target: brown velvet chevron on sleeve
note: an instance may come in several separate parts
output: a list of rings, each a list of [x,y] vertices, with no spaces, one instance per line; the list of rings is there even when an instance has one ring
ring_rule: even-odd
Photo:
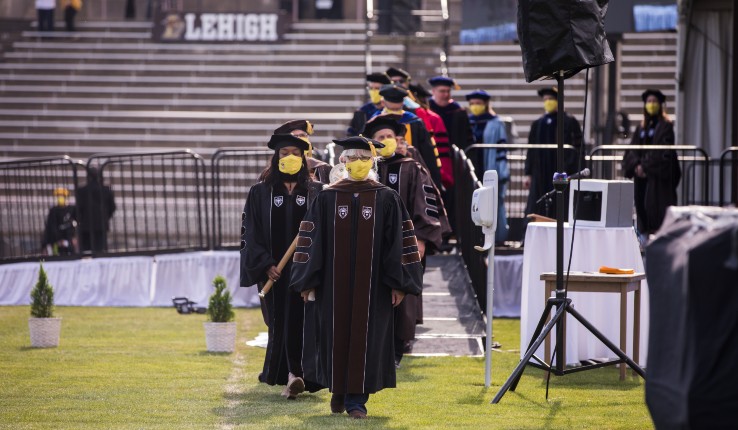
[[[314,223],[309,221],[301,221],[299,229],[299,231],[304,232],[308,232],[308,233],[313,231],[315,227],[314,228]]]
[[[296,263],[306,263],[309,261],[310,257],[311,256],[307,253],[301,252],[295,252],[293,258],[293,262]]]

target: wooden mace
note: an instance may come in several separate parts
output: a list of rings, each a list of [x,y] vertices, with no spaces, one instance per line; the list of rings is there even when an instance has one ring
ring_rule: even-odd
[[[298,239],[299,235],[295,237],[295,238],[286,252],[278,264],[277,269],[281,272],[287,264],[292,257],[296,249]],[[269,279],[265,284],[262,290],[258,293],[259,297],[263,299],[265,296],[271,289],[274,283],[273,279]]]

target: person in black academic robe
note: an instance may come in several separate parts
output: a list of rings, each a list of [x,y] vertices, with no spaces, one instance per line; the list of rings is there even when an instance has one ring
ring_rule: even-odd
[[[386,145],[380,151],[381,158],[378,163],[378,181],[399,193],[413,223],[420,253],[424,266],[426,246],[437,249],[441,246],[443,229],[440,218],[445,215],[439,196],[435,193],[436,189],[426,170],[416,161],[397,152],[398,142],[407,130],[391,116],[378,116],[367,123],[362,134]],[[399,365],[404,353],[410,352],[416,331],[416,324],[422,324],[422,295],[406,297],[395,312],[395,352],[396,364]]]
[[[553,176],[557,171],[557,149],[528,149],[526,157],[524,171],[525,175],[523,187],[529,190],[525,211],[526,215],[533,213],[552,218],[556,218],[556,200],[553,195],[549,202],[544,201],[537,203],[540,198],[553,189]],[[558,107],[557,100],[557,90],[553,88],[545,88],[538,91],[539,96],[543,99],[545,114],[533,122],[530,129],[528,140],[528,144],[556,144]],[[576,150],[564,150],[564,162],[565,172],[570,175],[574,174],[584,167],[584,159],[581,151],[582,141],[582,130],[577,120],[572,116],[565,113],[564,118],[564,145],[572,145]],[[568,201],[568,194],[564,193],[567,201]]]
[[[429,106],[432,111],[441,117],[445,126],[447,135],[447,143],[445,149],[442,143],[445,139],[438,139],[439,151],[443,157],[442,161],[443,165],[442,169],[448,172],[443,176],[450,177],[444,184],[446,188],[443,199],[447,207],[451,208],[455,207],[455,192],[454,188],[455,174],[451,158],[453,144],[463,150],[475,143],[467,112],[451,97],[451,90],[458,87],[453,79],[443,76],[436,76],[428,80],[433,97],[429,101]],[[449,215],[452,228],[456,230],[455,210],[450,210]]]
[[[329,164],[314,158],[313,156],[312,145],[310,141],[310,137],[314,132],[313,124],[307,120],[292,120],[283,124],[274,130],[273,134],[291,134],[306,141],[309,145],[306,156],[309,173],[313,176],[313,179],[324,184],[330,184],[329,174],[332,168]]]
[[[308,207],[322,187],[322,184],[310,180],[305,155],[309,145],[304,140],[289,134],[276,134],[271,137],[268,147],[276,151],[263,181],[256,184],[249,191],[242,218],[241,265],[240,287],[257,286],[260,292],[269,279],[276,281],[271,289],[262,300],[263,319],[268,327],[268,343],[262,372],[259,376],[259,381],[271,385],[287,385],[281,395],[291,400],[305,389],[312,392],[319,388],[305,383],[301,364],[304,305],[300,295],[289,290],[290,278],[290,263],[281,271],[276,267],[297,235],[299,225],[307,211]]]
[[[381,184],[366,178],[374,162],[369,151],[370,145],[382,149],[381,143],[360,136],[333,141],[345,148],[341,157],[350,176],[327,187],[320,193],[301,224],[297,250],[294,254],[292,272],[292,288],[302,294],[307,302],[314,296],[314,311],[312,321],[305,323],[305,343],[303,363],[306,378],[326,387],[332,392],[331,409],[335,414],[346,410],[352,418],[366,418],[366,404],[370,394],[396,385],[393,332],[394,306],[399,305],[406,294],[419,294],[421,290],[421,265],[413,225],[397,193]]]
[[[107,235],[110,228],[110,221],[116,209],[115,199],[110,187],[103,184],[101,172],[97,168],[91,167],[87,169],[87,184],[75,190],[76,210],[76,218],[78,223],[80,252],[91,251],[96,254],[107,250]]]
[[[66,204],[66,199],[70,192],[65,188],[56,188],[53,193],[57,200],[57,204],[49,210],[46,221],[42,247],[45,249],[48,255],[70,255],[74,253],[76,228],[76,220],[75,207]]]
[[[623,167],[626,177],[634,179],[634,198],[639,230],[641,234],[648,235],[656,232],[662,224],[668,207],[677,204],[677,196],[676,189],[681,178],[681,171],[676,152],[672,150],[630,150],[625,153],[623,159]],[[660,90],[646,90],[642,96],[644,107],[643,113],[644,118],[632,137],[631,145],[674,145],[675,141],[673,124],[664,110],[665,97]]]
[[[390,78],[387,74],[379,72],[366,75],[366,87],[370,100],[354,112],[347,131],[347,137],[355,136],[363,129],[366,122],[377,112],[381,111],[384,106],[379,91],[383,85],[391,84]]]

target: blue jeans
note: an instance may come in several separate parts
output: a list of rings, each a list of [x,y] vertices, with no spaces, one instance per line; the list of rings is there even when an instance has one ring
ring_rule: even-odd
[[[345,396],[344,405],[347,412],[351,412],[353,410],[359,410],[366,414],[367,413],[366,404],[369,398],[369,393],[365,394],[346,394]]]

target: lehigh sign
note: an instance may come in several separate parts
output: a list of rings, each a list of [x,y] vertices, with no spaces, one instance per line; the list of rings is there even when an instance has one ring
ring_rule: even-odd
[[[152,36],[154,40],[164,42],[277,42],[283,38],[286,15],[277,13],[218,13],[196,12],[161,12],[155,18]]]

